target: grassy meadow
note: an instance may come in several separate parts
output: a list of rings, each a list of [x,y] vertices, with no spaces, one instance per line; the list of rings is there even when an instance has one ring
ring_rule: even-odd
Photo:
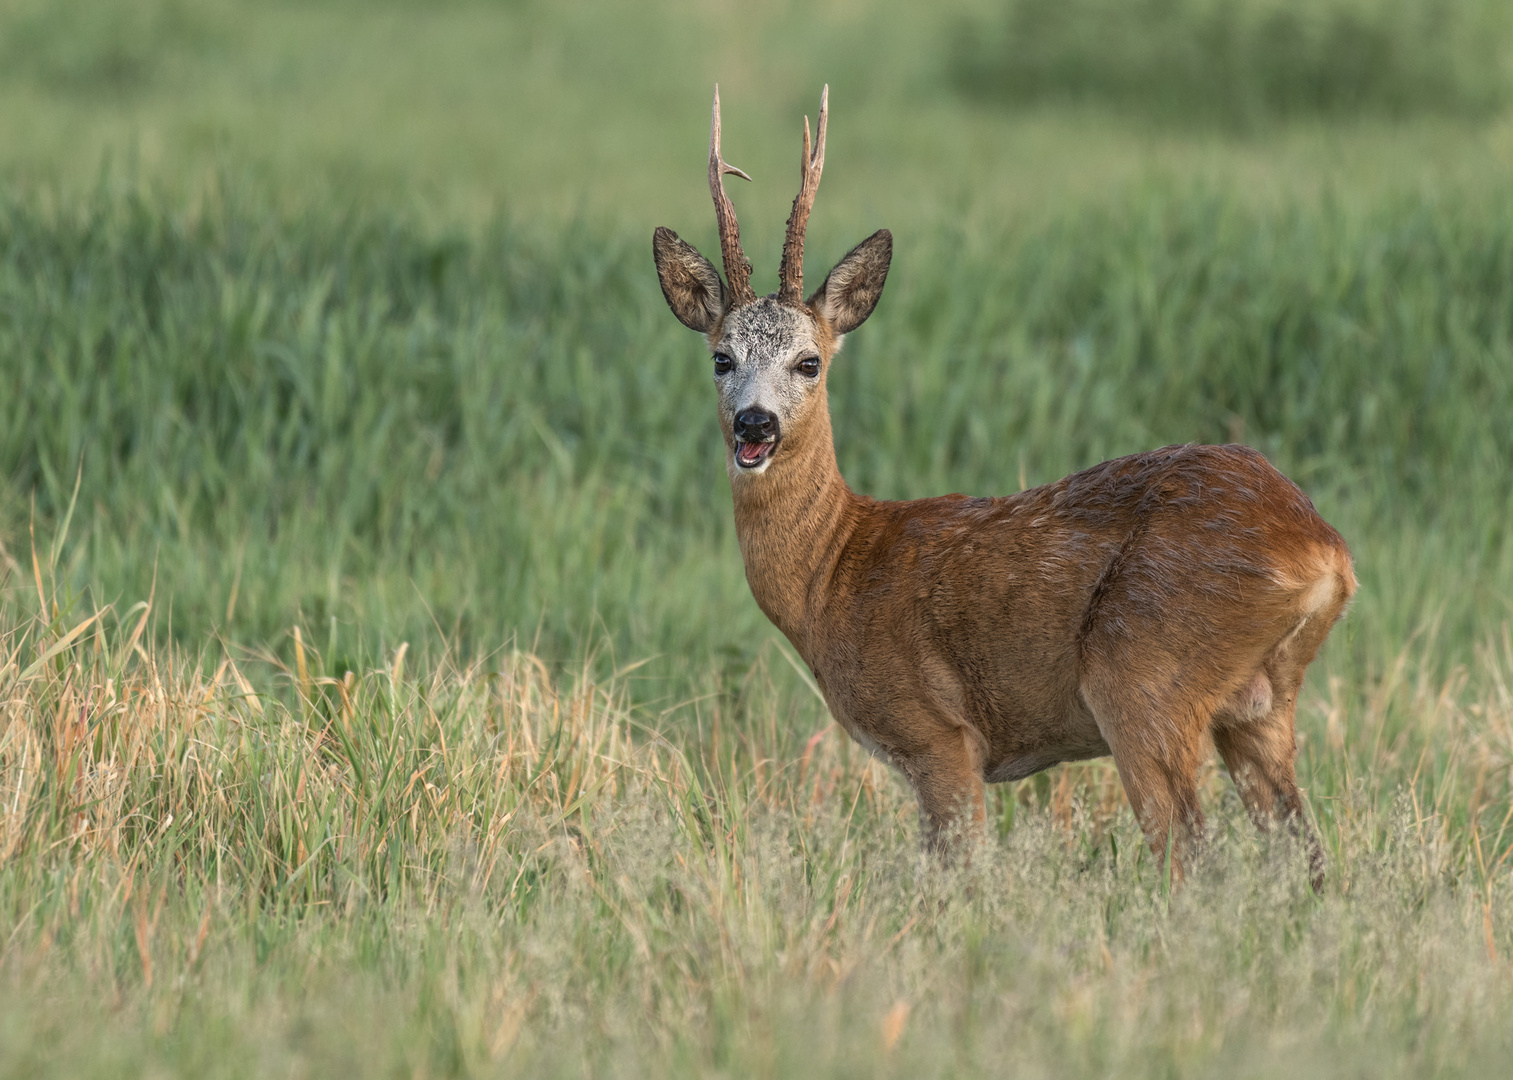
[[[925,11],[905,3],[556,5],[527,1],[231,4],[228,0],[0,0],[0,1076],[651,1075],[1502,1076],[1513,1053],[1513,120],[1513,24],[1482,0],[960,0]],[[1295,852],[1253,833],[1217,760],[1204,773],[1212,852],[1175,894],[1141,842],[1109,761],[1065,766],[989,792],[995,842],[968,869],[925,866],[908,786],[838,733],[798,661],[745,591],[703,344],[668,314],[650,262],[650,229],[665,223],[712,254],[718,246],[704,178],[710,84],[721,81],[727,158],[757,178],[732,190],[760,289],[773,285],[801,117],[832,86],[828,163],[808,242],[811,278],[877,226],[898,244],[885,298],[836,363],[829,383],[841,469],[855,489],[884,497],[1016,491],[1114,455],[1177,441],[1248,441],[1299,482],[1354,549],[1361,592],[1311,671],[1299,711],[1299,775],[1331,861],[1325,894],[1311,895]]]

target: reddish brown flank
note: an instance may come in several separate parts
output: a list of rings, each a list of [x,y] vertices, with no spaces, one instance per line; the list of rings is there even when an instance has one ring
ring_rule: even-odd
[[[782,294],[732,305],[711,265],[668,230],[658,230],[655,247],[665,296],[682,322],[707,334],[714,350],[738,535],[750,587],[757,602],[809,664],[837,721],[859,742],[899,767],[917,792],[927,842],[938,848],[984,821],[983,783],[1019,779],[1059,762],[1113,755],[1132,806],[1154,850],[1173,853],[1176,875],[1203,831],[1195,777],[1211,738],[1258,826],[1283,822],[1307,844],[1315,887],[1322,881],[1323,853],[1308,823],[1294,772],[1296,698],[1306,669],[1356,588],[1348,548],[1301,491],[1254,450],[1243,446],[1174,446],[1109,461],[1039,488],[1000,498],[945,497],[885,503],[851,493],[836,465],[824,380],[842,336],[870,315],[885,281],[892,240],[881,232],[847,255],[808,301],[797,302],[799,267],[784,266]],[[780,431],[755,470],[734,454],[750,431]],[[811,203],[823,162],[824,106],[813,160],[806,141],[802,197]],[[802,252],[803,213],[796,207],[785,252]],[[736,237],[725,256],[744,260]],[[717,149],[712,147],[711,182],[717,184]]]

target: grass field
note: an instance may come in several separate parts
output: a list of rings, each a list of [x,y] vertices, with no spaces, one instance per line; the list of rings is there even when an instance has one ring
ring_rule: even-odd
[[[1135,3],[1152,16],[1126,27],[1107,0],[963,0],[926,19],[911,5],[276,4],[0,0],[0,1075],[973,1075],[1502,1075],[1513,1052],[1513,201],[1508,29],[1496,4],[1370,0]],[[759,181],[734,192],[760,289],[773,281],[800,115],[832,84],[830,157],[810,236],[811,275],[881,224],[899,241],[887,293],[829,381],[842,471],[855,489],[884,497],[1013,491],[1117,454],[1177,441],[1249,441],[1303,486],[1354,549],[1361,593],[1312,670],[1299,711],[1299,773],[1332,863],[1318,899],[1293,858],[1252,833],[1217,762],[1204,776],[1213,854],[1175,895],[1140,841],[1109,761],[1062,767],[990,793],[997,843],[965,872],[923,866],[908,787],[844,740],[742,579],[703,345],[668,314],[651,271],[649,231],[660,223],[715,251],[702,159],[713,80],[721,80],[728,156]],[[1216,69],[1191,49],[1218,33],[1234,62]],[[1276,73],[1286,39],[1304,43],[1286,80]]]

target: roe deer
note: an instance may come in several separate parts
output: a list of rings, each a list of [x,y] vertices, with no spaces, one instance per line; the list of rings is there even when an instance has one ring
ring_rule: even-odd
[[[805,119],[800,189],[788,221],[777,294],[756,297],[723,175],[747,176],[721,159],[719,95],[715,89],[708,174],[728,284],[697,250],[664,227],[654,233],[654,256],[664,296],[680,323],[705,335],[711,349],[740,547],[753,598],[809,665],[834,717],[856,741],[901,769],[917,795],[925,844],[943,851],[957,830],[981,833],[985,783],[1021,779],[1057,763],[1111,755],[1147,841],[1178,878],[1203,827],[1195,777],[1211,736],[1257,826],[1285,823],[1306,845],[1314,888],[1322,886],[1323,851],[1306,818],[1295,776],[1295,705],[1304,672],[1356,588],[1350,551],[1302,491],[1245,446],[1173,446],[1105,462],[1051,484],[999,498],[941,497],[891,503],[855,495],[837,471],[825,379],[844,336],[866,321],[881,295],[891,259],[891,234],[881,229],[845,255],[807,301],[801,296],[804,233],[824,163],[829,87],[822,95],[814,145]]]

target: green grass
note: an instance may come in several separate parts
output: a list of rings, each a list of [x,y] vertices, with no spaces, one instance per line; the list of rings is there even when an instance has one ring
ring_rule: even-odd
[[[964,88],[959,29],[977,25],[989,64],[1004,4],[608,5],[0,1],[0,1075],[973,1075],[1499,1075],[1513,1047],[1513,643],[1513,202],[1505,192],[1513,139],[1489,54],[1462,41],[1484,8],[1453,4],[1434,45],[1373,73],[1404,100],[1340,97],[1221,115],[1171,104],[1179,69],[1131,75],[1130,92],[1062,92],[1087,55],[1039,38],[1044,81],[1026,98]],[[650,229],[666,223],[712,254],[717,244],[702,172],[710,83],[721,80],[729,158],[759,178],[734,193],[760,288],[772,287],[801,114],[832,84],[830,159],[808,246],[812,277],[873,228],[890,226],[898,246],[886,296],[834,365],[830,387],[842,471],[857,490],[884,497],[1010,492],[1117,454],[1170,442],[1245,440],[1300,482],[1355,551],[1361,592],[1314,667],[1299,707],[1299,773],[1332,864],[1324,897],[1308,895],[1295,853],[1255,837],[1216,763],[1202,777],[1214,854],[1174,896],[1142,845],[1107,760],[992,789],[993,842],[966,871],[923,867],[908,787],[842,738],[745,589],[704,348],[667,313],[650,265]],[[1384,0],[1347,9],[1398,44],[1424,5]],[[1193,0],[1134,30],[1188,41],[1217,8]],[[1263,49],[1238,70],[1241,97],[1279,76]],[[1471,90],[1436,98],[1449,70]]]
[[[441,630],[463,650],[491,649],[514,635],[559,658],[594,640],[623,658],[668,657],[660,672],[747,661],[770,630],[745,594],[702,344],[668,316],[649,267],[647,237],[622,230],[499,225],[479,235],[431,236],[397,218],[314,210],[288,224],[228,197],[185,215],[147,197],[101,195],[61,216],[15,200],[0,210],[0,361],[11,393],[0,406],[0,471],[10,478],[0,520],[11,557],[23,559],[32,502],[48,536],[80,486],[64,587],[93,605],[158,596],[162,632],[192,646],[212,630],[234,642],[287,644],[296,622],[338,662],[355,664]],[[1013,491],[1117,454],[1166,443],[1247,438],[1303,484],[1355,547],[1362,583],[1354,661],[1377,671],[1431,618],[1461,650],[1509,615],[1513,438],[1503,420],[1513,399],[1513,206],[1502,199],[1256,213],[1219,196],[1154,189],[1132,196],[1119,211],[1072,214],[1017,234],[903,233],[888,297],[837,364],[831,381],[842,470],[858,490],[885,497]]]

